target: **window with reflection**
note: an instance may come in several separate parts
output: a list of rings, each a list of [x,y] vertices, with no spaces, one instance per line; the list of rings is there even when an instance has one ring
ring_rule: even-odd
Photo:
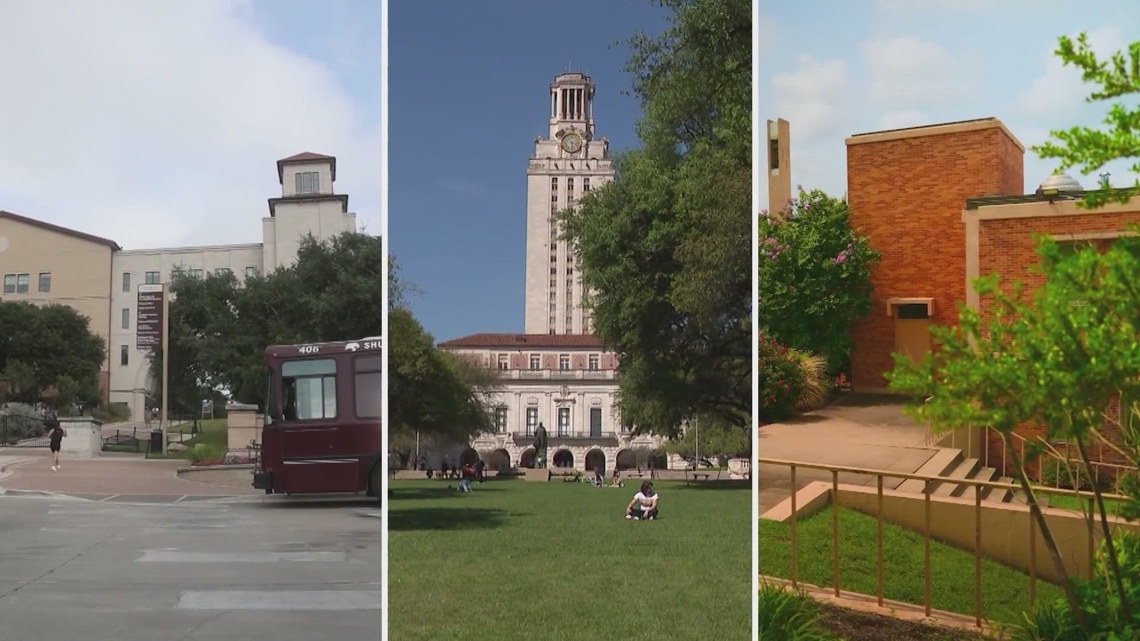
[[[290,421],[321,420],[335,418],[337,414],[336,389],[336,364],[334,359],[316,359],[312,360],[285,361],[281,366],[283,395],[283,419]]]

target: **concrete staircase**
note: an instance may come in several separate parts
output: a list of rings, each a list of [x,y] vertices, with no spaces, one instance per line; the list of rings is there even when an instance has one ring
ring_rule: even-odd
[[[979,459],[966,457],[961,450],[950,448],[941,448],[915,473],[921,475],[949,477],[950,480],[934,483],[931,493],[933,497],[956,497],[974,499],[974,487],[956,482],[953,480],[974,480],[1014,484],[1014,478],[1002,476],[997,469],[983,466]],[[985,487],[980,490],[983,502],[1016,503],[1025,503],[1023,493],[1016,488],[1004,489]],[[917,480],[906,480],[898,487],[898,491],[922,494],[924,490],[924,482]]]

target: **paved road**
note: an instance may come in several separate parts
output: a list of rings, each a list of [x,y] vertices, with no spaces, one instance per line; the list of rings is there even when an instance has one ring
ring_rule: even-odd
[[[92,501],[73,498],[8,495],[0,498],[0,641],[104,641],[342,639],[379,639],[381,624],[381,519],[373,501],[350,498],[307,500],[293,497],[207,498],[191,501],[144,504]]]

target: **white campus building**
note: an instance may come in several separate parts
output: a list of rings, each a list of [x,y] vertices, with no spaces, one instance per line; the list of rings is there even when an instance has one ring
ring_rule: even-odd
[[[498,372],[499,389],[493,398],[495,431],[479,435],[468,444],[434,455],[452,464],[466,462],[480,456],[496,465],[531,467],[534,463],[533,434],[540,423],[547,429],[549,466],[591,471],[600,463],[607,470],[645,465],[647,455],[661,447],[661,437],[631,435],[617,405],[617,357],[593,336],[589,311],[581,306],[584,293],[573,247],[561,238],[554,214],[573,205],[588,191],[614,179],[607,139],[596,137],[594,123],[594,85],[585,74],[575,72],[559,74],[551,85],[548,137],[537,137],[527,168],[526,248],[523,334],[475,334],[443,342],[439,346]],[[655,458],[663,466],[662,455]]]
[[[116,242],[10,212],[0,211],[0,270],[4,274],[2,300],[69,305],[89,318],[91,331],[106,340],[107,356],[98,381],[106,401],[128,405],[134,420],[142,420],[146,405],[146,392],[154,387],[148,379],[148,353],[137,349],[136,332],[139,286],[169,283],[175,270],[184,269],[194,276],[229,270],[240,279],[295,263],[300,241],[309,233],[321,241],[357,229],[356,215],[348,210],[348,195],[335,193],[336,157],[306,152],[277,161],[277,172],[282,189],[280,197],[268,198],[268,214],[262,218],[262,243],[131,250],[123,250]]]

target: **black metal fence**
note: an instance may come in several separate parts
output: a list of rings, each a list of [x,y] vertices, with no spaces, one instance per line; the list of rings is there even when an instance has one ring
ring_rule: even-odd
[[[0,414],[0,447],[33,447],[40,448],[49,446],[50,440],[46,432],[46,427],[44,419],[39,417],[19,415]]]

